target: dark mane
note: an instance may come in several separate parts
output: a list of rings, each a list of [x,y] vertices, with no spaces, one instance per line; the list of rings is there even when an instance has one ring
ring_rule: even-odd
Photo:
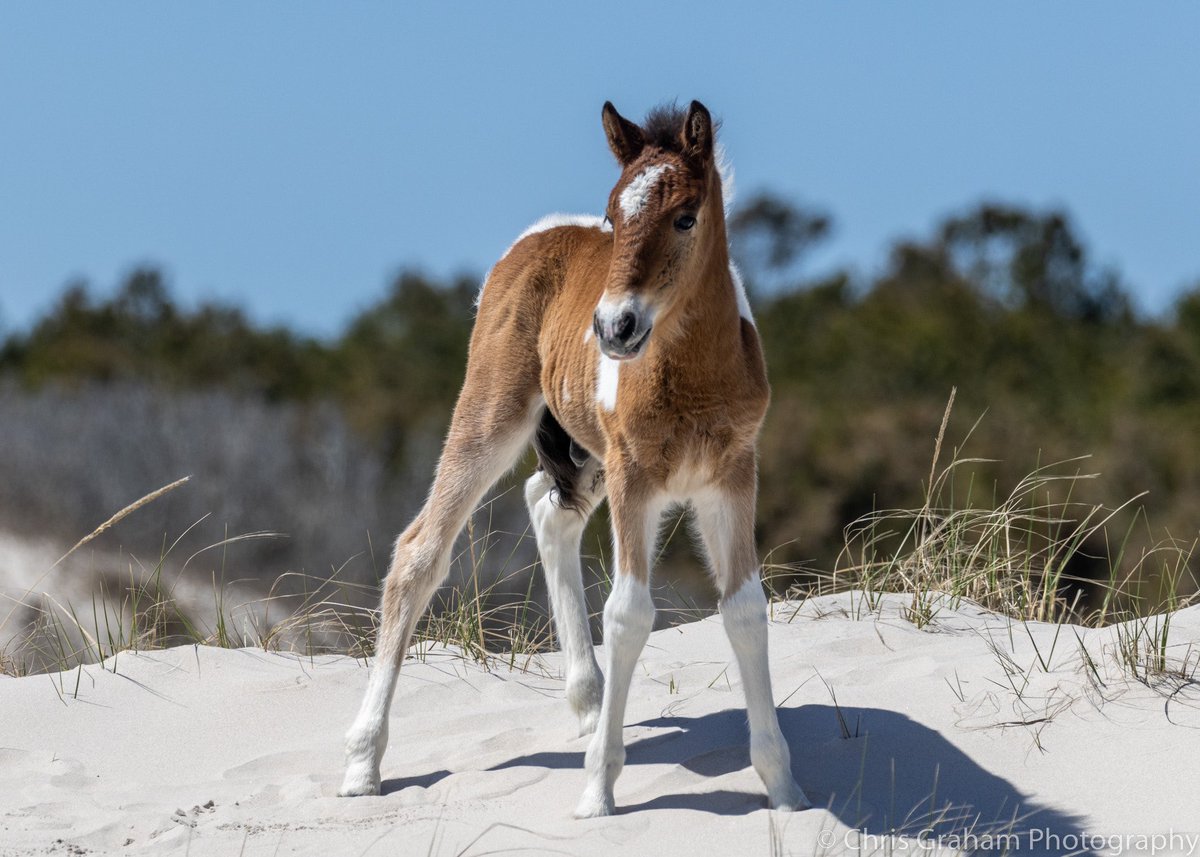
[[[646,144],[674,153],[681,153],[682,149],[680,135],[688,110],[679,106],[674,100],[658,105],[649,111],[641,127]],[[714,134],[719,128],[719,121],[714,121]]]

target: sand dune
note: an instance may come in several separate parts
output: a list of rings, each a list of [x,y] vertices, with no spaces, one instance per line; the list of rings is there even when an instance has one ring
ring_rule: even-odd
[[[169,595],[172,609],[201,630],[217,626],[217,604],[228,604],[226,619],[236,631],[263,626],[265,588],[252,583],[222,582],[220,600],[216,596],[216,576],[209,570],[185,570],[173,561],[159,561],[157,555],[141,559],[127,552],[91,547],[60,560],[71,546],[48,539],[20,535],[0,529],[0,659],[9,658],[37,671],[60,665],[59,645],[74,653],[95,649],[70,616],[79,615],[88,634],[102,636],[132,627],[129,589],[135,585],[143,590],[143,607],[150,600]]]
[[[635,676],[625,732],[629,760],[617,786],[618,816],[578,822],[570,817],[582,784],[585,745],[565,704],[557,654],[536,658],[524,671],[467,662],[453,649],[428,648],[407,663],[393,711],[382,798],[335,798],[341,771],[341,736],[353,715],[368,672],[362,663],[343,657],[302,658],[259,651],[188,647],[134,654],[57,675],[0,680],[0,853],[158,853],[274,855],[551,853],[576,855],[823,854],[915,851],[917,832],[932,827],[946,853],[988,843],[954,838],[965,831],[1022,833],[1021,853],[1064,853],[1074,837],[1125,836],[1123,851],[1137,853],[1141,835],[1176,833],[1165,853],[1200,853],[1185,834],[1200,835],[1200,693],[1195,686],[1148,687],[1127,678],[1115,663],[1116,631],[1014,623],[970,606],[941,611],[931,630],[918,630],[900,616],[904,597],[889,597],[877,613],[866,612],[853,593],[776,606],[771,641],[776,698],[801,787],[823,807],[791,815],[769,812],[748,759],[740,693],[718,617],[654,633]],[[1200,607],[1175,614],[1171,634],[1184,658],[1187,641],[1200,640]],[[1083,839],[1084,852],[1112,850],[1117,840]]]

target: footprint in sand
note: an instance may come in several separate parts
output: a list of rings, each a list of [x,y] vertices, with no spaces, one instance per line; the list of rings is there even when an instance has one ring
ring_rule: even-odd
[[[429,799],[445,803],[468,801],[493,801],[508,797],[519,791],[541,782],[551,774],[547,768],[516,767],[492,771],[468,771],[451,775],[428,788]]]
[[[0,752],[0,792],[6,800],[0,800],[0,809],[10,809],[12,801],[55,800],[85,793],[97,784],[95,776],[88,773],[81,761],[71,758],[57,757],[49,751],[27,751],[14,748],[2,748]]]
[[[481,741],[470,742],[465,746],[460,747],[460,751],[442,757],[452,770],[454,766],[469,764],[473,767],[480,765],[489,765],[495,761],[502,761],[521,754],[532,739],[538,737],[538,733],[528,728],[515,728],[493,734]],[[448,727],[448,733],[453,734],[453,727]]]
[[[277,782],[281,779],[280,774],[287,776],[307,769],[313,764],[313,755],[307,751],[292,750],[263,755],[243,764],[227,769],[222,775],[223,780],[232,781]]]
[[[226,770],[222,776],[225,781],[245,786],[248,790],[238,795],[237,801],[244,806],[273,806],[300,803],[331,796],[336,792],[336,767],[330,764],[328,771],[313,771],[316,760],[313,754],[305,751],[285,751],[264,755]]]

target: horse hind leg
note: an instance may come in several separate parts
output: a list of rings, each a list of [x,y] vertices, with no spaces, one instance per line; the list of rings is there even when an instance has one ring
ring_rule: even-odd
[[[603,693],[603,677],[595,657],[581,568],[580,551],[583,531],[591,514],[604,497],[603,475],[599,461],[590,457],[579,465],[572,456],[571,439],[547,410],[534,441],[540,464],[538,471],[526,481],[525,495],[547,581],[556,632],[565,657],[566,693],[569,705],[579,719],[580,735],[593,733],[599,715]]]
[[[417,517],[397,539],[384,588],[375,657],[368,680],[367,690],[356,718],[345,738],[346,768],[340,796],[377,795],[381,788],[380,763],[388,742],[388,715],[402,660],[417,623],[435,591],[448,574],[452,547],[466,520],[488,490],[515,462],[527,446],[544,403],[533,393],[499,397],[475,392],[489,387],[468,383],[459,401],[429,497]]]

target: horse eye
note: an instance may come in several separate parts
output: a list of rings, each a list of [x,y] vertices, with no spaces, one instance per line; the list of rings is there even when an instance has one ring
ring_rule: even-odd
[[[682,231],[688,231],[696,224],[696,217],[689,215],[683,215],[675,220],[674,225],[677,230]]]

